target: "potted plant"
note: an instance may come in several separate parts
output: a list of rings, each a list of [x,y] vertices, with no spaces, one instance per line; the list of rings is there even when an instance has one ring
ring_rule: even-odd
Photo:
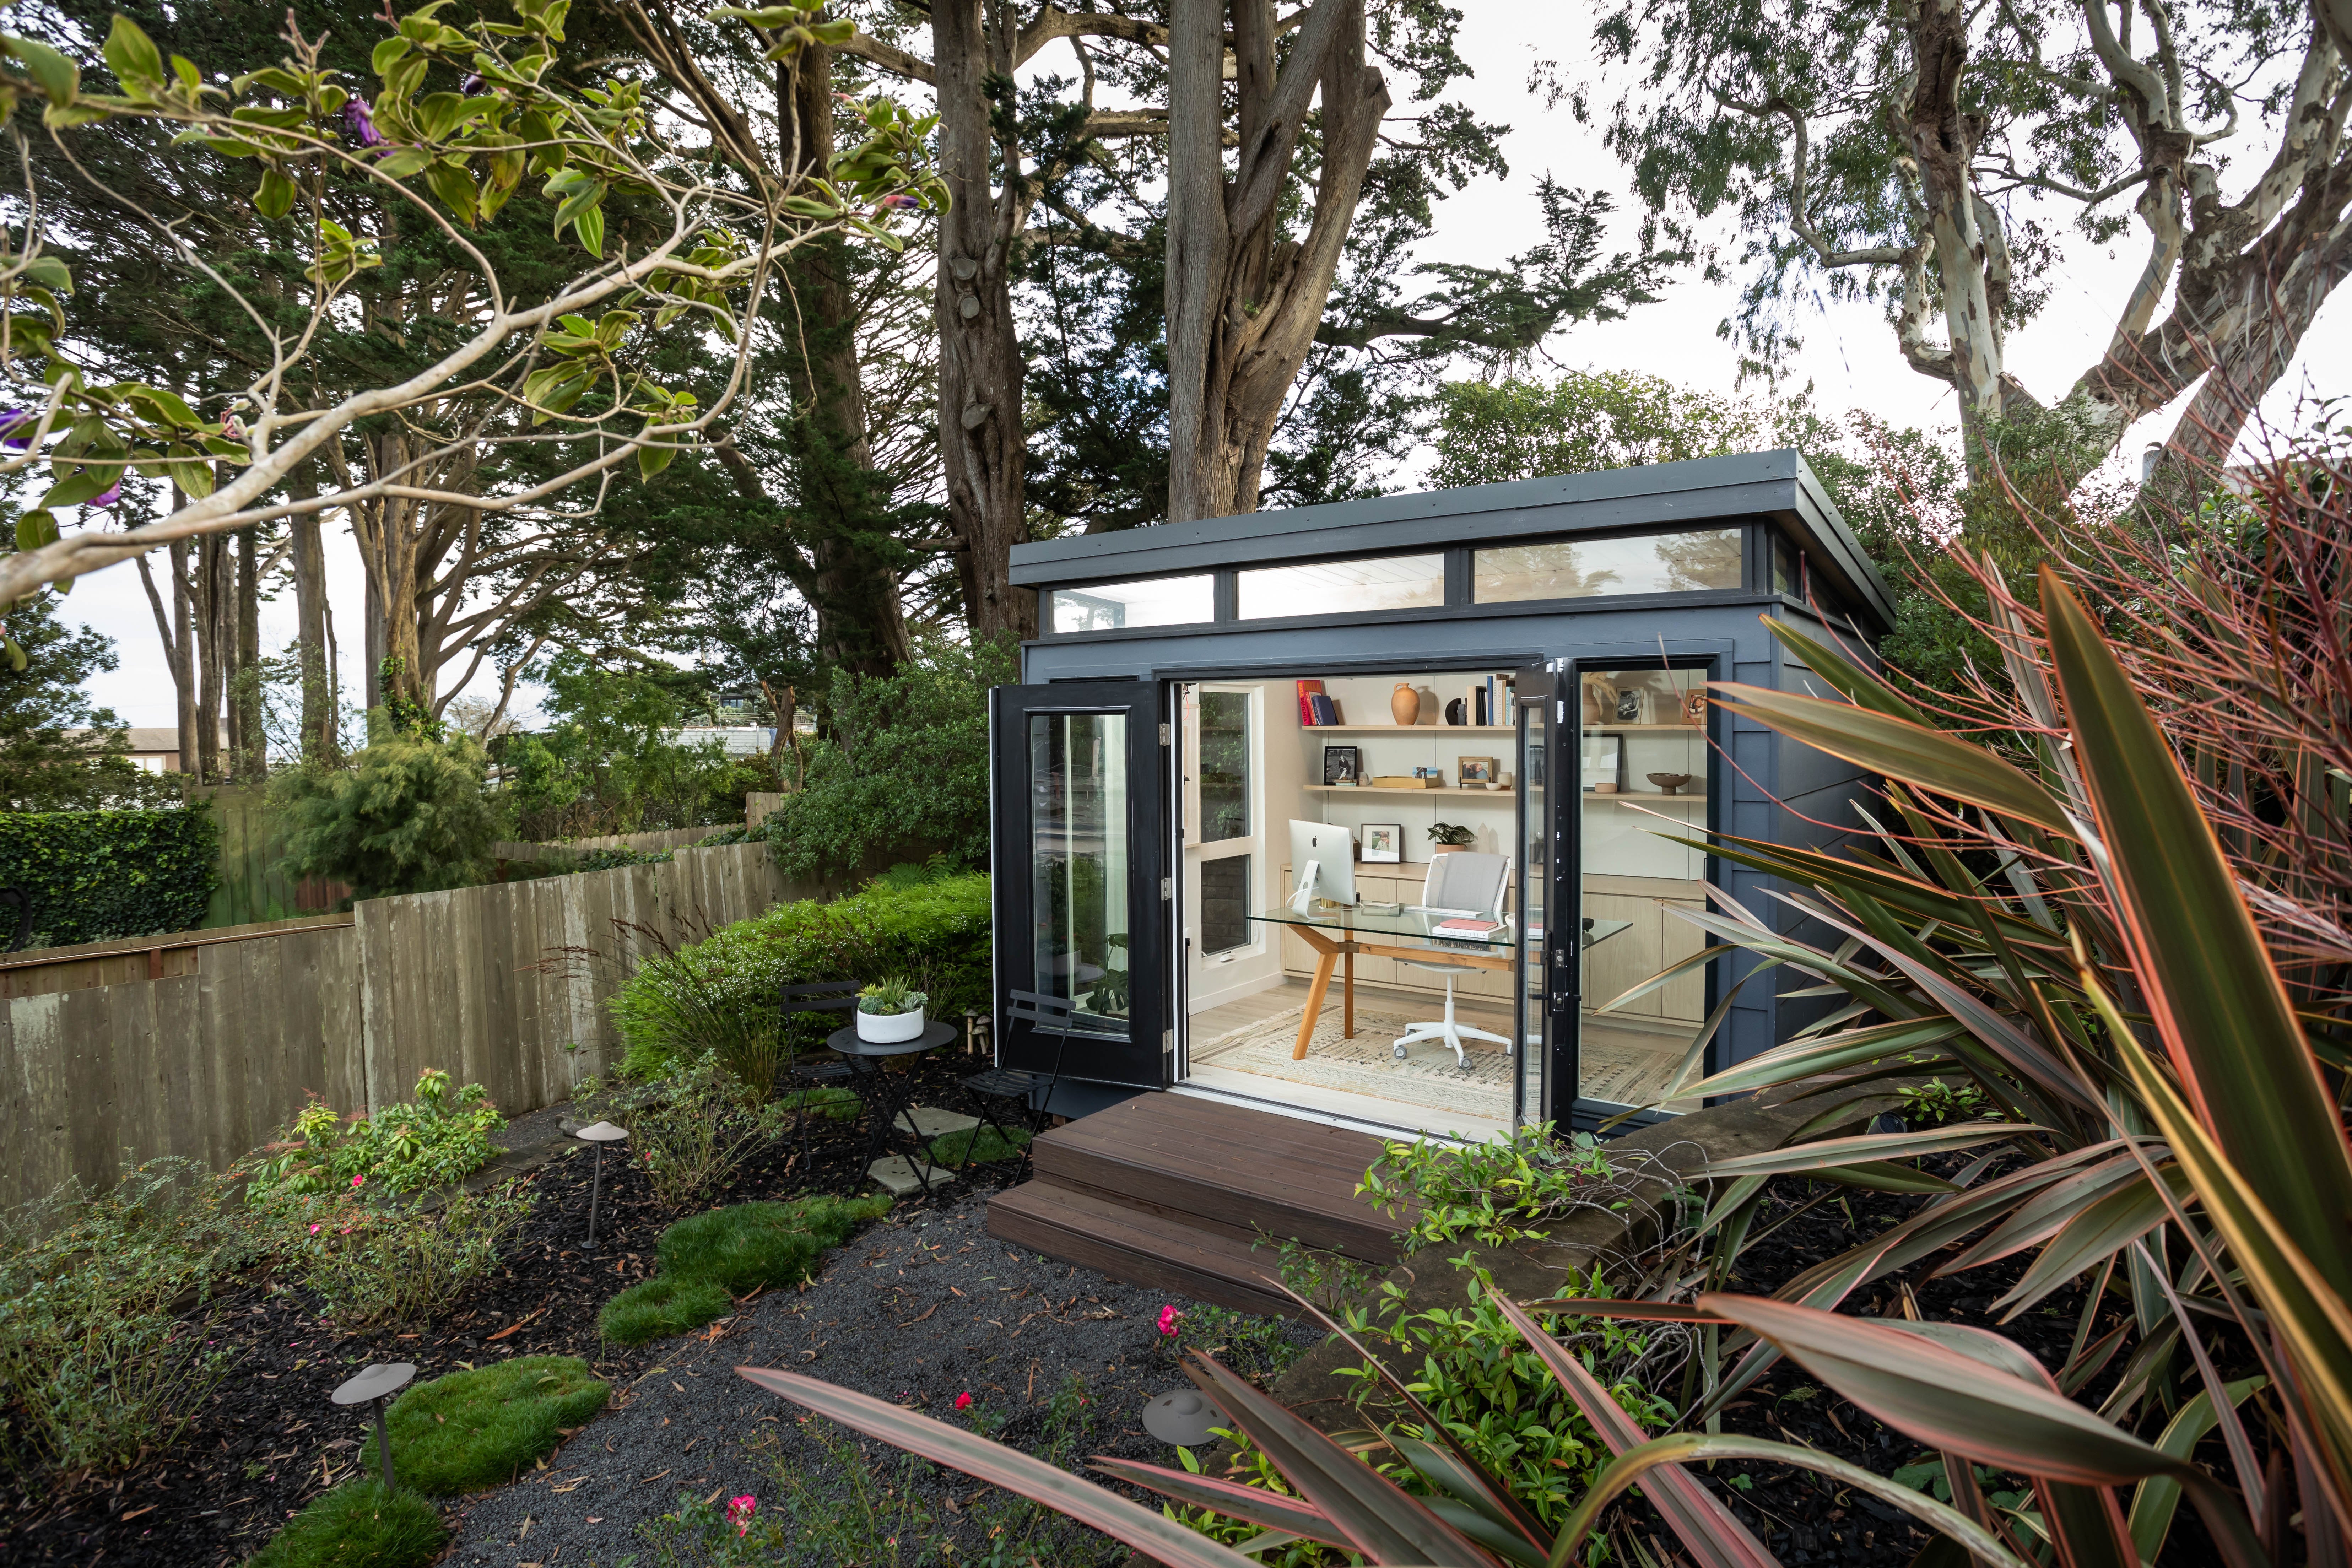
[[[1454,852],[1470,847],[1475,841],[1475,831],[1467,826],[1447,824],[1441,821],[1434,824],[1426,834],[1433,844],[1433,855]]]
[[[901,1043],[918,1038],[924,1031],[927,993],[913,988],[913,983],[902,974],[869,984],[857,994],[856,1026],[860,1040],[877,1044]]]

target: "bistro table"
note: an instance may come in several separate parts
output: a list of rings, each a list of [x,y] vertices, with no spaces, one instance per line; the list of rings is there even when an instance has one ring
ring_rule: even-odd
[[[1343,1037],[1354,1037],[1353,1007],[1354,958],[1357,953],[1463,965],[1507,972],[1518,963],[1517,927],[1506,916],[1483,914],[1466,918],[1494,922],[1490,931],[1439,931],[1443,922],[1465,918],[1455,911],[1414,907],[1375,912],[1358,907],[1318,904],[1303,913],[1285,902],[1247,915],[1248,920],[1289,927],[1318,954],[1292,1058],[1304,1059],[1335,971],[1341,973]],[[1580,946],[1584,949],[1630,928],[1630,921],[1587,919],[1582,923]]]
[[[915,1056],[953,1042],[959,1036],[955,1026],[942,1021],[928,1021],[921,1034],[909,1040],[885,1043],[863,1040],[855,1026],[835,1031],[826,1038],[826,1046],[842,1057],[850,1069],[852,1089],[865,1102],[873,1120],[866,1156],[867,1164],[887,1152],[887,1141],[902,1117],[914,1142],[910,1163],[926,1194],[929,1191],[929,1162],[921,1131],[913,1119],[911,1096],[900,1096],[885,1067],[891,1058]]]

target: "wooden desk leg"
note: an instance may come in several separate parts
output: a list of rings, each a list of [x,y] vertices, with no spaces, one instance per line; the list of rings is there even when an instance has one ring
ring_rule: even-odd
[[[1318,960],[1306,1005],[1305,1015],[1292,1054],[1293,1060],[1303,1060],[1307,1057],[1308,1046],[1339,956],[1338,946],[1319,944]]]
[[[1355,1036],[1353,1018],[1353,994],[1355,947],[1351,942],[1344,952],[1343,994],[1343,1037],[1351,1038]]]

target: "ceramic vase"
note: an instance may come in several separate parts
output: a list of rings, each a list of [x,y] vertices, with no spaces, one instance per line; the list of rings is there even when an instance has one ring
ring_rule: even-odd
[[[1391,704],[1393,721],[1399,726],[1412,726],[1417,724],[1420,710],[1420,698],[1418,692],[1408,683],[1401,682],[1396,684],[1392,693]]]

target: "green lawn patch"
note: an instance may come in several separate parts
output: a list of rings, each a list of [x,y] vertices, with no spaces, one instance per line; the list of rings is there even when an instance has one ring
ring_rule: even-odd
[[[933,1163],[951,1170],[961,1169],[966,1158],[966,1151],[977,1137],[978,1151],[973,1163],[987,1163],[1015,1158],[1031,1141],[1031,1135],[1024,1128],[1011,1129],[1009,1139],[993,1127],[984,1124],[947,1134],[930,1143],[930,1157]]]
[[[577,1357],[530,1356],[438,1378],[404,1392],[386,1413],[397,1478],[404,1487],[439,1496],[482,1490],[508,1483],[559,1445],[562,1428],[578,1428],[604,1407],[610,1389]],[[373,1435],[362,1453],[362,1467],[380,1466]]]
[[[691,1331],[728,1313],[734,1300],[723,1285],[660,1276],[627,1289],[606,1302],[600,1314],[599,1331],[606,1341],[624,1345],[635,1345]]]
[[[609,1300],[600,1316],[600,1331],[608,1341],[632,1345],[690,1331],[724,1315],[736,1299],[762,1287],[788,1287],[812,1276],[822,1253],[843,1243],[858,1226],[881,1216],[891,1205],[886,1194],[850,1200],[812,1194],[788,1203],[757,1202],[714,1209],[677,1222],[665,1230],[657,1247],[660,1273]]]
[[[664,1232],[657,1247],[663,1275],[719,1284],[738,1297],[761,1287],[791,1286],[811,1276],[821,1253],[842,1243],[860,1225],[887,1213],[890,1201],[887,1194],[850,1200],[812,1195],[787,1203],[756,1202],[716,1209],[678,1221]]]
[[[405,1487],[389,1494],[379,1479],[350,1480],[317,1497],[247,1563],[247,1568],[418,1568],[437,1559],[444,1548],[447,1535],[436,1507]]]

